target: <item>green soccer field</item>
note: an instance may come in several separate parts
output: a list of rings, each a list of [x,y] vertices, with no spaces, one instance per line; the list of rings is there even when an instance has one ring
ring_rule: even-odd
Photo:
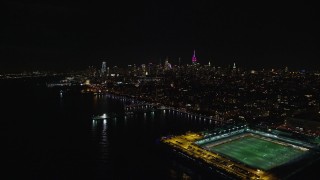
[[[269,170],[277,166],[284,164],[293,159],[299,157],[306,152],[296,148],[288,146],[283,145],[273,142],[254,136],[249,135],[245,137],[241,138],[222,144],[210,147],[210,150],[219,153],[237,160],[252,167],[264,170]]]

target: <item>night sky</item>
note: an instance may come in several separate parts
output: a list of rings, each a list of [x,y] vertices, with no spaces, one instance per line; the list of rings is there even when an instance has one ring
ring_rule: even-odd
[[[250,3],[226,1],[218,3],[212,0],[202,1],[175,1],[171,0],[151,1],[120,1],[99,3],[90,1],[39,1],[3,0],[1,3],[0,72],[10,72],[28,70],[77,70],[84,69],[91,65],[100,67],[103,60],[110,66],[123,66],[129,64],[158,63],[168,57],[171,64],[177,64],[180,56],[182,64],[190,64],[193,51],[195,48],[199,63],[206,64],[210,61],[213,65],[225,67],[235,62],[239,66],[249,68],[283,68],[287,66],[292,69],[319,69],[319,52],[316,48],[319,22],[316,4],[307,4],[302,1],[298,3],[292,1],[287,4]]]

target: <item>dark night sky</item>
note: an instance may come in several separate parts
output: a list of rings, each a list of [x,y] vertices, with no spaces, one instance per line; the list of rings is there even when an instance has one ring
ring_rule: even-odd
[[[0,68],[2,72],[43,69],[58,70],[84,69],[89,65],[100,66],[102,60],[106,60],[110,65],[119,65],[149,63],[157,63],[169,56],[170,63],[177,64],[180,56],[182,63],[191,63],[192,50],[196,49],[199,62],[206,65],[210,59],[212,65],[227,66],[235,62],[240,66],[252,68],[283,68],[287,66],[293,69],[312,69],[319,67],[319,52],[316,48],[316,37],[319,22],[317,18],[316,5],[292,1],[287,4],[256,3],[230,2],[219,3],[212,0],[202,1],[172,1],[167,0],[155,1],[121,1],[100,3],[77,1],[38,1],[4,0],[1,4],[1,13]]]

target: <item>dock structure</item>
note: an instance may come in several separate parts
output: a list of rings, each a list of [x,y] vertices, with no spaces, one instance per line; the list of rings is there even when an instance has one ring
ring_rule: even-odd
[[[178,108],[162,105],[164,104],[157,103],[153,103],[139,100],[134,97],[131,97],[123,95],[107,94],[108,97],[113,99],[117,99],[123,102],[126,102],[131,104],[126,105],[124,104],[124,111],[126,115],[131,115],[137,113],[145,113],[159,111],[176,113],[186,118],[190,119],[194,119],[211,122],[215,124],[217,126],[222,126],[228,123],[230,123],[230,120],[221,119],[214,116],[209,116],[192,112],[188,111],[184,108]]]
[[[154,104],[144,103],[139,104],[141,103],[137,104],[126,105],[124,108],[125,112],[140,112],[155,111],[157,109],[155,105]]]

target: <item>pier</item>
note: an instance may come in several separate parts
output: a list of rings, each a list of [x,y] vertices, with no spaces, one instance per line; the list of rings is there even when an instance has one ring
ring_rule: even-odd
[[[177,108],[165,106],[161,104],[157,103],[151,103],[139,100],[136,97],[127,95],[105,94],[109,98],[116,99],[123,102],[125,115],[132,115],[136,113],[147,113],[151,112],[162,111],[165,113],[167,112],[179,115],[188,119],[193,119],[212,123],[216,125],[217,126],[222,126],[228,123],[232,123],[232,120],[228,120],[219,118],[214,116],[209,116],[186,111],[186,109],[182,108]],[[130,103],[127,105],[125,104]]]

